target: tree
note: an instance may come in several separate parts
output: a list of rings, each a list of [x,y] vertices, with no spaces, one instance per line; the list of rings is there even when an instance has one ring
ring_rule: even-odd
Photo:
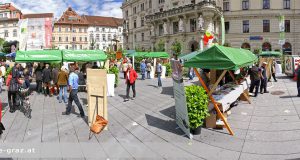
[[[171,49],[174,53],[176,56],[177,54],[177,56],[181,54],[181,52],[182,46],[181,48],[181,43],[176,40],[172,45]]]
[[[165,50],[165,42],[161,40],[158,42],[156,49],[155,47],[155,51],[162,52],[166,51]]]
[[[0,38],[0,50],[2,50],[3,46],[3,45],[5,41],[3,38]]]
[[[18,47],[18,41],[9,41],[11,42],[5,41],[2,46],[3,46],[2,51],[4,53],[11,53],[11,46],[14,45],[18,48],[17,45]]]

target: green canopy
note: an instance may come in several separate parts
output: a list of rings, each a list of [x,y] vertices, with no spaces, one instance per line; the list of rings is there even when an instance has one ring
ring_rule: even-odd
[[[266,57],[278,57],[282,56],[282,53],[281,52],[273,51],[263,51],[263,52],[259,54],[259,56]]]
[[[66,62],[90,62],[101,61],[105,61],[107,59],[107,55],[101,50],[63,50],[63,61]]]
[[[129,57],[134,57],[132,56],[137,57],[144,57],[144,55],[148,52],[134,52],[130,53],[127,53],[126,56]]]
[[[33,50],[31,51],[17,51],[16,57],[15,60],[17,62],[49,62],[47,63],[54,62],[60,62],[62,61],[62,57],[61,52],[60,50]]]
[[[165,52],[146,52],[146,54],[144,56],[148,58],[169,58],[169,54]]]
[[[1,53],[0,51],[0,57],[4,57],[6,54],[5,53]]]
[[[184,64],[185,67],[191,67],[208,69],[223,70],[237,70],[240,68],[245,67],[251,65],[257,61],[257,57],[250,51],[249,50],[233,48],[216,45],[215,45],[210,48],[196,55],[192,58],[186,62]]]

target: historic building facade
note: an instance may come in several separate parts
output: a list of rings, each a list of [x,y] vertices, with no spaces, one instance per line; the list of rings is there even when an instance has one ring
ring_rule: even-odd
[[[63,14],[58,21],[54,23],[54,29],[52,35],[52,42],[53,48],[66,49],[76,49],[74,50],[81,49],[88,49],[90,48],[88,40],[88,23],[87,19],[83,16],[78,15],[70,6]]]
[[[123,34],[122,36],[123,28],[123,20],[118,18],[111,17],[93,16],[84,16],[87,20],[89,24],[88,31],[88,35],[89,39],[90,49],[96,49],[105,50],[112,49],[115,51],[119,49],[123,48]]]
[[[2,38],[6,40],[7,41],[17,41],[18,39],[19,30],[18,27],[18,22],[19,20],[22,16],[22,12],[18,9],[14,7],[11,3],[3,3],[5,4],[0,4],[0,38]]]
[[[189,1],[185,0],[179,0],[175,1],[171,0],[128,0],[123,3],[122,7],[124,20],[124,47],[128,49],[157,50],[159,44],[163,44],[166,51],[171,52],[172,45],[177,41],[181,44],[182,49],[182,53],[189,53],[199,48],[199,45],[205,31],[210,31],[218,38],[220,34],[220,18],[222,14],[221,8],[222,2],[221,0],[193,0]]]
[[[248,48],[252,51],[267,50],[283,50],[287,54],[300,54],[300,1],[298,0],[223,0],[223,8],[225,19],[226,40],[227,44],[233,47],[237,47]],[[279,43],[280,38],[280,34],[279,25],[280,22],[279,17],[284,15],[284,20],[285,42]]]

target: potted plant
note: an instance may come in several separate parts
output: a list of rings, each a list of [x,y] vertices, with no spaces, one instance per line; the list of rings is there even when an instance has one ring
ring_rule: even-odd
[[[119,78],[118,77],[119,73],[119,69],[115,66],[114,66],[110,68],[108,74],[113,74],[115,78],[113,79],[115,79],[114,83],[114,87],[117,87],[118,85]]]
[[[171,64],[170,63],[166,63],[162,65],[166,66],[166,76],[171,76],[172,72]]]
[[[205,90],[202,86],[193,85],[185,87],[186,100],[188,113],[189,120],[189,124],[190,130],[192,134],[197,135],[201,133],[201,128],[204,122],[205,118],[209,116],[208,109],[208,102],[209,104],[208,96]]]

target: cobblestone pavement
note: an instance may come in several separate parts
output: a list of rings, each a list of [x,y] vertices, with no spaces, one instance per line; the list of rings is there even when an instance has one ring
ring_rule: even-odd
[[[84,120],[77,117],[78,110],[76,105],[74,113],[68,116],[60,115],[65,109],[65,105],[58,103],[56,97],[46,97],[33,93],[30,99],[32,106],[32,118],[28,119],[19,111],[12,113],[8,112],[7,97],[6,90],[0,94],[4,108],[2,121],[6,128],[0,140],[0,156],[10,159],[36,158],[73,159],[181,159],[206,159],[210,160],[217,159],[227,160],[282,159],[295,159],[300,158],[300,98],[296,97],[296,83],[282,75],[276,83],[269,83],[269,94],[261,94],[256,98],[251,98],[252,104],[241,102],[235,107],[231,109],[232,114],[227,118],[236,136],[229,135],[226,129],[221,130],[203,129],[201,135],[195,136],[193,140],[189,140],[177,126],[175,120],[175,111],[171,79],[163,79],[163,88],[156,88],[157,80],[138,80],[136,84],[137,98],[124,103],[125,87],[124,80],[120,79],[120,85],[115,92],[116,96],[108,98],[108,116],[109,124],[108,129],[88,140],[89,132],[88,126]],[[17,153],[12,150],[2,150],[10,148],[35,148],[34,153]],[[86,93],[79,93],[82,104],[86,104]],[[283,91],[283,95],[272,95],[273,91]]]

